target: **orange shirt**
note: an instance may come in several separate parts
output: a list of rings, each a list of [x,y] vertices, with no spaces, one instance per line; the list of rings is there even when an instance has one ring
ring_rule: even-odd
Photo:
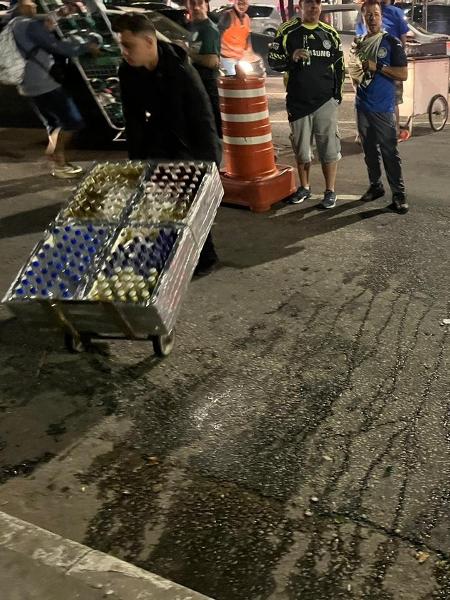
[[[241,59],[248,44],[248,39],[251,31],[250,20],[249,16],[246,13],[241,20],[233,8],[230,12],[230,19],[231,21],[229,27],[224,30],[221,40],[221,56],[226,58]]]

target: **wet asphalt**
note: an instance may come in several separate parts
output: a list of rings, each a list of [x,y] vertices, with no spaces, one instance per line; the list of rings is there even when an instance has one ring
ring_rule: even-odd
[[[357,199],[366,186],[364,166],[352,133],[350,101],[342,108],[344,159],[340,166],[338,207],[326,212],[317,209],[318,197],[296,208],[279,205],[262,216],[231,207],[221,207],[213,232],[222,265],[214,274],[192,283],[179,318],[175,352],[164,361],[156,360],[148,343],[126,342],[96,343],[83,355],[68,355],[59,335],[45,336],[24,327],[0,308],[0,509],[131,562],[218,600],[450,600],[450,448],[449,303],[450,130],[432,136],[426,126],[418,127],[417,136],[401,147],[412,210],[402,217],[388,209],[389,196],[363,206]],[[29,145],[24,152],[12,137],[0,163],[3,180],[0,249],[3,257],[2,294],[68,191],[67,185],[49,181],[37,159],[37,133],[24,133]],[[274,122],[274,140],[281,160],[289,160],[286,125]],[[281,120],[282,95],[273,95],[273,115]],[[313,192],[323,189],[318,166],[314,167]]]

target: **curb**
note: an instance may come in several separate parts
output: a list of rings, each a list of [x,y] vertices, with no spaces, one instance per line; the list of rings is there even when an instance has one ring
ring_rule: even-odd
[[[213,600],[205,596],[116,558],[65,538],[0,511],[0,582],[2,600],[12,600],[18,598],[26,600],[52,600],[52,596],[66,600],[90,598],[109,598],[113,600]],[[11,573],[11,565],[19,565],[18,570],[13,577],[7,579],[9,588],[5,588],[1,581]],[[43,590],[45,586],[45,597],[39,589]]]

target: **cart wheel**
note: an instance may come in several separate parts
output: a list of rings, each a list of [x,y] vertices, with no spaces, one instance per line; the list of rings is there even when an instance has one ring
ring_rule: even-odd
[[[64,333],[64,342],[67,350],[72,353],[79,353],[83,352],[90,341],[90,336],[86,335],[74,336],[68,333]]]
[[[156,355],[163,358],[168,356],[171,352],[174,346],[175,335],[175,331],[173,330],[166,335],[156,336],[150,336],[153,344],[154,351]]]
[[[449,109],[447,100],[441,95],[435,95],[431,100],[428,109],[428,115],[431,128],[435,131],[440,131],[444,128],[448,118],[448,113]]]

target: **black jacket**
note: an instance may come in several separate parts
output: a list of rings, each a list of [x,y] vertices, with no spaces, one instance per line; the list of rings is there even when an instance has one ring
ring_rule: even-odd
[[[293,121],[313,113],[330,99],[334,98],[340,103],[342,99],[342,91],[345,78],[345,73],[341,41],[337,32],[334,28],[320,21],[315,28],[311,29],[307,25],[303,25],[301,19],[296,17],[281,25],[275,37],[268,55],[268,62],[272,69],[287,72],[287,95],[286,99],[289,121]],[[295,49],[307,48],[311,54],[308,62],[300,61],[294,64],[292,57]]]
[[[185,51],[177,46],[158,41],[159,62],[155,71],[151,72],[145,68],[132,67],[125,62],[120,66],[119,75],[128,146],[128,151],[130,159],[144,159],[155,158],[187,160],[204,160],[213,161],[219,165],[221,156],[219,140],[209,99],[198,74],[189,62]]]

